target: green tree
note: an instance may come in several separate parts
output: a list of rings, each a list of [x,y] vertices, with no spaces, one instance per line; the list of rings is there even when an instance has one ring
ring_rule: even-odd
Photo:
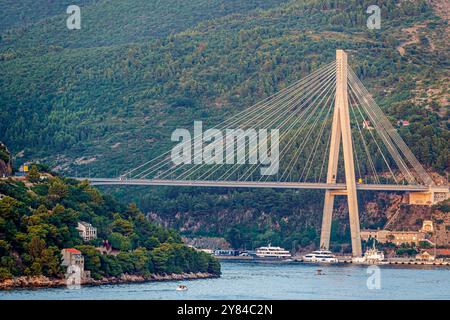
[[[28,173],[27,177],[30,182],[35,183],[39,182],[40,180],[40,174],[36,165],[32,165],[32,166]]]
[[[208,273],[214,274],[216,275],[220,275],[221,273],[221,266],[219,260],[214,257],[209,257],[208,266]]]
[[[122,251],[128,251],[132,249],[132,247],[131,242],[129,238],[119,233],[115,232],[114,232],[109,235],[108,240],[112,247],[118,249]]]
[[[140,274],[148,274],[149,272],[148,266],[150,258],[148,253],[146,249],[144,248],[139,248],[134,251],[133,252],[133,261],[134,267],[136,272]]]
[[[52,183],[51,184],[48,191],[49,195],[57,197],[59,199],[66,197],[68,194],[68,189],[67,185],[62,182],[62,181],[58,179]]]
[[[111,226],[112,231],[115,232],[119,233],[125,236],[128,236],[132,234],[134,229],[132,222],[129,221],[122,218],[118,215],[117,214]]]
[[[95,247],[88,245],[78,245],[80,246],[76,246],[76,249],[80,250],[81,252],[84,257],[84,265],[86,270],[90,270],[91,272],[91,276],[94,278],[101,278],[102,272],[100,254],[96,251]]]
[[[1,267],[0,268],[0,281],[3,281],[7,279],[11,279],[12,278],[12,274],[11,273],[7,268]]]

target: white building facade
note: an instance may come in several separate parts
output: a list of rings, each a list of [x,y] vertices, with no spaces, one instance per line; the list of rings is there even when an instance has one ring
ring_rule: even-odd
[[[91,224],[86,222],[80,221],[78,224],[77,229],[79,232],[80,237],[85,241],[87,241],[92,240],[97,238],[97,228],[93,227]]]

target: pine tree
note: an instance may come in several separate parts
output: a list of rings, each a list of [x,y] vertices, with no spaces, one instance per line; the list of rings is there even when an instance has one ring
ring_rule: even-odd
[[[40,176],[40,174],[36,166],[37,165],[33,165],[28,173],[28,175],[27,177],[30,182],[35,183],[39,182]]]

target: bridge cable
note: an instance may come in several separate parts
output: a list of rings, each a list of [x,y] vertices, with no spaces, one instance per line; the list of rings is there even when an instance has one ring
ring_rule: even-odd
[[[255,104],[260,108],[256,108],[252,111],[248,113],[241,119],[237,119],[230,123],[228,123],[228,119],[222,122],[223,127],[229,126],[233,124],[239,123],[242,119],[246,119],[250,115],[251,115],[250,119],[245,120],[248,121],[252,121],[255,117],[255,112],[259,111],[263,107],[269,106],[269,110],[275,107],[272,100],[281,98],[285,93],[289,94],[287,96],[281,99],[281,101],[285,101],[287,99],[292,97],[292,92],[296,92],[299,88],[294,86],[290,86],[288,91],[284,89],[271,97],[273,99],[264,99],[267,100],[264,104]],[[165,165],[171,162],[170,160],[165,162],[167,163],[161,162],[145,170],[139,174],[134,176],[141,178],[150,174],[159,169]],[[332,69],[333,64],[331,64],[317,70],[313,74],[313,80],[316,76],[321,77],[322,75],[327,73],[327,71]],[[304,86],[308,86],[311,79],[310,75],[306,79],[302,79],[296,83],[302,82],[300,88]],[[198,143],[194,143],[194,147],[199,145]],[[276,106],[279,101],[277,99],[275,104]],[[256,114],[257,117],[260,114]],[[248,107],[245,111],[243,112],[247,111]],[[191,141],[192,139],[188,140]]]
[[[357,88],[354,88],[354,83],[352,78],[348,85],[359,101],[361,106],[369,117],[372,122],[373,122],[377,132],[382,139],[389,152],[397,164],[399,168],[402,172],[404,177],[410,182],[414,182],[414,177],[411,173],[408,167],[401,157],[396,148],[393,142],[385,131],[384,127],[380,123],[367,104],[364,104],[364,99],[360,95]]]
[[[307,101],[303,101],[305,105],[311,98],[315,97],[315,98],[310,105],[314,105],[316,101],[320,99],[325,92],[327,91],[329,86],[333,84],[333,78],[335,77],[334,73],[330,75],[328,80],[322,84],[322,86],[317,90],[323,90],[318,94],[314,93]],[[301,125],[297,132],[300,132],[303,127],[307,124],[309,120],[318,108],[321,102],[319,102],[313,109],[312,111]],[[256,170],[263,164],[259,163],[257,166],[251,167],[244,173],[245,178],[251,177]],[[303,119],[309,109],[307,107],[304,112],[296,119],[296,123]],[[284,133],[282,137],[283,138],[287,136],[289,132],[293,127],[291,125]],[[281,151],[281,156],[283,156],[288,146],[287,144]],[[294,135],[290,140],[294,139]],[[260,181],[261,179],[264,177],[260,177]]]
[[[355,107],[353,106],[351,96],[349,91],[348,93],[348,101],[350,108],[352,115],[353,113],[355,123],[358,130],[361,136],[364,145],[365,143],[362,131],[360,129],[359,125],[359,121],[356,114],[354,110]],[[359,176],[359,180],[363,178],[363,175],[361,171],[362,159],[361,162],[361,166],[360,163],[359,158],[360,158],[358,154],[357,149],[356,139],[353,139],[353,135],[352,133],[353,147]],[[365,121],[364,117],[362,117],[362,121],[364,122]],[[367,155],[367,152],[365,148],[364,147],[364,152],[365,150]],[[356,101],[353,101],[355,104],[356,105]],[[370,165],[369,163],[369,167],[370,169]]]
[[[335,95],[331,95],[333,96],[333,103],[331,103],[330,102],[328,111],[323,121],[323,123],[319,133],[316,138],[316,139],[313,150],[314,150],[313,156],[311,159],[311,161],[305,176],[305,180],[303,181],[307,182],[307,179],[310,171],[314,162],[315,157],[318,149],[319,143],[319,139],[320,141],[323,136],[323,132],[327,124],[327,120],[330,115],[333,108]],[[326,104],[328,104],[329,100],[332,97],[330,96],[327,101]],[[301,177],[302,175],[303,177],[303,171],[302,173]]]
[[[354,109],[358,107],[356,100],[353,100],[355,104],[355,107],[352,103],[348,103],[350,104],[350,109],[355,118],[356,126],[360,135],[366,155],[368,159],[369,163],[369,169],[370,167],[374,176],[375,182],[379,184],[380,182],[377,171],[376,170],[373,159],[372,158],[371,153],[364,137],[364,135],[362,131]],[[353,97],[350,90],[349,91],[349,99]],[[366,121],[363,115],[361,113],[362,121]]]
[[[330,134],[329,132],[326,148],[323,157],[322,163],[319,175],[317,182],[321,183],[320,182],[322,177],[323,170],[325,167],[325,163],[328,158],[328,154],[331,143],[331,137],[332,133],[331,126],[330,124]],[[334,98],[333,104],[335,103],[335,99]],[[325,182],[326,184],[326,179]]]
[[[308,140],[311,133],[311,127],[306,136],[303,140],[300,146],[296,151],[296,152],[286,168],[283,172],[282,177],[281,175],[281,180],[283,180],[287,172],[286,180],[289,176],[290,176],[294,167],[294,163],[298,163],[297,162]],[[333,94],[336,85],[334,80],[330,87],[331,91],[330,90],[330,94]]]
[[[295,89],[299,86],[303,85],[303,82],[308,81],[310,78],[315,76],[334,66],[335,61],[316,70],[309,75],[302,79],[275,93],[250,107],[245,109],[231,117],[226,119],[218,124],[216,125],[218,126],[222,125],[224,127],[229,126],[228,122],[235,118],[241,120],[240,116],[244,114],[244,118],[252,114],[257,111],[259,107],[264,104],[270,102],[270,100],[283,94],[288,93]],[[152,159],[126,172],[121,176],[126,176],[147,165],[162,157],[170,155],[171,149],[155,158]]]
[[[303,100],[301,104],[297,109],[301,110],[314,95],[317,89],[317,85],[321,83],[317,83],[317,84],[315,84],[313,89],[307,93],[306,97],[310,96],[307,100]],[[240,168],[231,168],[228,170],[223,174],[222,174],[221,178],[228,174],[231,170],[235,169],[229,176],[239,169]],[[289,120],[297,113],[293,112],[295,113],[291,113],[289,117],[282,122],[281,125],[283,125],[289,121],[286,120]],[[283,113],[278,116],[276,120],[291,110],[287,109],[283,112]],[[291,124],[291,126],[295,125],[301,118],[300,116],[299,118],[295,120],[293,124]],[[255,148],[249,150],[249,155],[254,153],[255,152]],[[302,117],[308,109],[304,109],[301,113]],[[245,145],[237,148],[238,153],[244,146],[245,149]],[[212,172],[205,178],[207,179],[214,173]],[[272,121],[272,122],[269,126],[273,125],[277,121]],[[328,76],[328,79],[331,79],[331,76]],[[282,133],[282,137],[286,136]],[[268,136],[267,138],[263,141],[267,141]],[[322,83],[322,88],[323,86],[323,81]],[[327,79],[325,83],[327,83]],[[245,172],[244,175],[246,174]]]
[[[319,120],[322,113],[325,109],[326,108],[322,109],[320,113],[314,121],[312,126],[310,128],[304,140],[303,149],[305,148],[310,137],[312,137],[312,133],[315,132],[315,129],[318,124],[319,124]],[[298,180],[300,182],[307,167],[312,154],[310,149],[310,151],[307,160],[304,167]],[[333,94],[335,91],[335,86],[332,86],[332,90],[330,92],[333,96]],[[327,101],[328,101],[330,97],[328,97]],[[299,156],[300,156],[301,152],[299,152]],[[291,171],[293,168],[292,166]],[[298,157],[299,160],[300,157]]]
[[[298,103],[295,100],[299,97],[295,96],[290,100],[286,103],[278,108],[279,109],[285,109],[282,113],[277,115],[277,117],[272,117],[276,114],[272,113],[270,114],[265,116],[265,118],[261,121],[252,125],[257,126],[261,125],[264,123],[268,120],[272,119],[272,121],[267,125],[265,126],[272,126],[280,119],[286,114],[294,107],[294,109],[298,109],[302,107],[296,107]],[[316,86],[319,82],[315,82],[305,89],[305,90],[309,88],[309,87]],[[209,172],[216,169],[212,167],[204,174],[208,174],[208,172]],[[294,104],[292,105],[287,105],[293,100],[294,100]],[[242,146],[236,149],[238,151],[242,150]],[[292,116],[296,113],[292,113],[288,120],[293,117]],[[193,173],[199,169],[201,168],[196,168],[198,169],[191,173]],[[249,150],[249,155],[252,154]],[[283,123],[287,122],[286,119]],[[316,79],[320,81],[320,78]],[[220,165],[224,167],[224,164]],[[244,143],[244,147],[245,149],[245,145]],[[285,107],[288,106],[287,108]]]
[[[291,178],[292,171],[294,167],[294,164],[297,163],[299,158],[302,153],[303,150],[307,144],[307,142],[311,133],[311,127],[310,129],[306,134],[296,151],[283,172],[280,180],[284,180],[286,176],[286,181],[290,176]],[[331,85],[329,93],[332,94],[335,89],[335,85]],[[298,131],[296,135],[296,139],[299,136],[302,131],[303,127],[298,130]],[[307,120],[304,125],[305,128],[307,122]],[[313,125],[315,124],[314,122]]]
[[[382,158],[386,165],[395,182],[398,183],[397,179],[390,166],[386,156],[384,154],[381,148],[371,130],[368,130],[374,142],[382,157]],[[357,102],[357,98],[355,96],[353,90],[349,90],[349,97],[353,100],[355,107],[361,116],[362,120],[365,121],[365,118],[362,112],[360,107]],[[362,138],[363,138],[363,135],[361,130],[358,125],[358,129]],[[352,105],[352,111],[355,115],[356,118],[356,112],[355,112]]]
[[[380,119],[382,124],[389,135],[396,142],[398,147],[424,183],[427,185],[434,185],[433,181],[403,140],[386,117],[379,106],[376,103],[370,94],[358,78],[354,72],[351,68],[349,70],[352,77],[355,81],[358,87],[360,87],[364,94],[365,99],[371,106]]]
[[[307,105],[306,104],[311,98],[315,97],[315,98],[311,104],[312,105],[321,97],[323,93],[325,93],[329,85],[332,85],[334,76],[334,72],[333,74],[331,74],[327,81],[322,84],[322,86],[317,90],[323,90],[318,94],[314,93],[308,100],[303,102],[303,104]],[[257,166],[251,167],[244,173],[245,179],[252,176],[255,171],[263,164],[259,163]],[[297,123],[301,120],[308,110],[306,107],[305,112],[303,112],[296,120]],[[316,108],[312,111],[313,112],[309,114],[304,123],[305,125],[309,120],[309,119],[314,113],[317,108]],[[289,127],[284,133],[282,137],[283,138],[288,135],[288,133],[292,128],[293,127]],[[281,155],[285,154],[284,153],[285,147],[282,151]],[[319,106],[321,102],[319,102],[317,106]],[[302,124],[301,128],[304,125]]]
[[[377,115],[373,113],[373,111],[370,105],[363,103],[368,101],[360,96],[361,93],[360,88],[356,87],[353,76],[351,76],[351,81],[349,84],[351,90],[360,102],[361,106],[374,124],[376,131],[382,139],[386,147],[396,163],[402,173],[404,178],[408,180],[411,184],[415,179],[408,167],[398,152],[396,147],[394,141],[392,141],[389,135],[386,131],[384,127],[380,124],[379,117],[377,120]]]

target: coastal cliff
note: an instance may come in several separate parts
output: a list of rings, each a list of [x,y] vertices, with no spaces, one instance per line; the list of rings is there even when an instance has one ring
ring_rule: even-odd
[[[191,280],[213,278],[217,278],[218,275],[210,273],[200,272],[195,273],[183,273],[179,274],[175,273],[169,274],[152,274],[147,276],[139,275],[125,274],[115,277],[104,277],[98,280],[90,278],[82,281],[82,285],[92,286],[116,284],[137,283],[156,281],[170,281]],[[50,278],[42,275],[40,276],[22,276],[9,279],[0,282],[0,290],[8,290],[22,288],[49,288],[66,286],[66,280],[63,278]]]
[[[0,143],[0,177],[12,175],[11,158],[10,153],[5,145],[1,142]]]

